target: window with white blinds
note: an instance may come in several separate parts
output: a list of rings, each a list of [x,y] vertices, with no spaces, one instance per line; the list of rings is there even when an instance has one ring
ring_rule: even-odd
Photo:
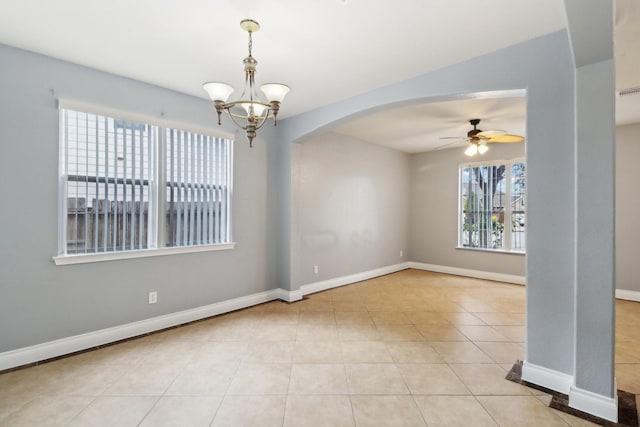
[[[482,163],[465,164],[460,167],[459,228],[459,247],[520,252],[524,252],[526,239],[525,208],[525,163],[521,158],[516,160]]]
[[[233,148],[231,140],[193,132],[61,108],[60,163],[60,233],[59,256],[153,250],[165,247],[177,247],[219,245],[231,242],[232,161]]]
[[[166,206],[165,241],[168,246],[182,246],[224,243],[230,240],[230,215],[231,153],[229,140],[173,129],[166,129]]]

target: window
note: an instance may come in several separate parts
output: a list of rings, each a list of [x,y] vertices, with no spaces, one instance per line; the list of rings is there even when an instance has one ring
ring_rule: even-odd
[[[71,255],[118,253],[134,251],[149,252],[164,248],[222,245],[231,244],[232,140],[187,131],[66,109],[61,109],[60,170],[60,219],[59,258]]]
[[[459,247],[521,252],[525,252],[525,162],[521,159],[488,163],[478,163],[461,165],[460,169],[459,228]]]
[[[229,141],[218,138],[172,129],[166,129],[166,180],[165,241],[168,246],[181,246],[223,243],[230,241],[229,213],[230,199],[230,161],[231,156]]]

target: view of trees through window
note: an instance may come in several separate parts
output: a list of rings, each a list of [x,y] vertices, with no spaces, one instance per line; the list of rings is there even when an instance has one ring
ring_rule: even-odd
[[[521,160],[489,164],[471,165],[460,168],[460,214],[459,245],[463,247],[504,250],[525,251],[525,188],[525,163]]]

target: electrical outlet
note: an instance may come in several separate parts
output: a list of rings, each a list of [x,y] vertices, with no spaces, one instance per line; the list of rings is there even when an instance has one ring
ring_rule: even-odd
[[[319,266],[317,265],[315,265],[313,269],[314,273],[314,274],[318,274],[319,272]]]
[[[403,257],[403,252],[404,251],[400,250],[400,257]]]
[[[153,304],[157,303],[157,292],[155,291],[150,291],[148,295],[148,302],[149,304]]]

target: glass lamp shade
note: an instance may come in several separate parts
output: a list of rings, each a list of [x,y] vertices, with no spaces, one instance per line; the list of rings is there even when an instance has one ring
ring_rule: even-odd
[[[485,144],[480,144],[478,147],[478,153],[482,155],[483,154],[484,154],[488,151],[489,147]]]
[[[263,84],[260,88],[269,102],[282,102],[285,97],[290,90],[290,88],[284,84],[270,83],[268,84]]]
[[[209,94],[210,98],[214,101],[219,101],[226,102],[231,94],[235,90],[231,86],[224,83],[216,82],[208,82],[203,85],[204,90]]]
[[[254,115],[258,117],[262,117],[266,111],[267,106],[266,108],[265,106],[260,104],[247,102],[243,102],[241,105],[249,117],[250,113],[251,106],[253,106],[253,111]]]
[[[478,153],[478,148],[476,144],[470,144],[468,148],[464,151],[465,155],[469,156],[473,156]]]

